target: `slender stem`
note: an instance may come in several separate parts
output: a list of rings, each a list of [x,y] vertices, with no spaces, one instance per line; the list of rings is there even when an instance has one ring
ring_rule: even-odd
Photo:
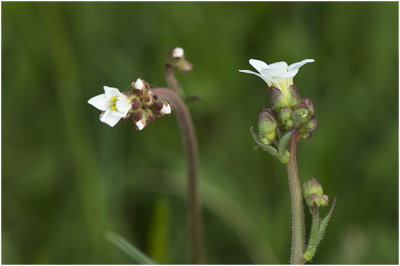
[[[293,135],[289,144],[290,158],[287,164],[287,168],[289,184],[290,191],[291,197],[292,219],[292,234],[291,255],[290,264],[302,264],[304,260],[303,261],[304,241],[304,217],[302,201],[302,195],[300,183],[298,175],[297,165],[296,158],[296,146],[298,139],[298,130]]]
[[[165,74],[167,83],[169,88],[170,88],[178,94],[178,95],[183,96],[183,91],[180,86],[177,80],[174,75],[172,67],[168,64],[166,64]]]
[[[152,90],[155,95],[170,102],[175,111],[183,139],[185,151],[187,158],[188,180],[188,198],[189,202],[188,207],[188,212],[190,223],[191,244],[192,256],[192,264],[201,264],[203,261],[203,248],[202,225],[202,218],[198,192],[198,160],[197,141],[191,117],[186,105],[178,94],[172,90],[167,88],[153,88]]]

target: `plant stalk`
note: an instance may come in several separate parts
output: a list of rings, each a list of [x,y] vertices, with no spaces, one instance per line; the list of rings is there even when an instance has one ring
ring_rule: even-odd
[[[174,75],[172,67],[168,64],[166,64],[165,71],[165,75],[168,86],[170,88],[176,92],[176,93],[182,97],[183,95],[183,91]]]
[[[298,130],[293,135],[290,142],[289,147],[290,156],[289,161],[287,164],[287,169],[288,177],[291,199],[292,223],[292,236],[291,251],[290,264],[303,264],[304,262],[303,256],[304,248],[304,216],[302,200],[302,193],[298,173],[296,157],[296,146],[298,139]]]
[[[186,105],[176,91],[166,88],[153,88],[152,90],[154,94],[165,100],[169,101],[175,111],[180,128],[183,140],[185,152],[187,159],[188,183],[188,217],[190,225],[192,264],[203,264],[203,246],[204,248],[202,232],[202,216],[199,199],[198,190],[198,158],[197,141],[191,117]]]

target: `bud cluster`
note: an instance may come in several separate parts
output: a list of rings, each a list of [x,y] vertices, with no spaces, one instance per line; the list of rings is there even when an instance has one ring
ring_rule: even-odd
[[[153,94],[148,83],[143,80],[139,78],[134,82],[132,82],[130,91],[126,93],[131,100],[132,106],[125,119],[129,119],[132,121],[133,125],[136,130],[141,130],[147,126],[151,122],[156,118],[157,118],[171,114],[171,107],[169,103]]]
[[[279,117],[280,125],[284,127],[285,130],[298,129],[299,131],[299,137],[304,140],[309,139],[317,126],[318,122],[314,117],[314,107],[312,102],[310,98],[305,97],[295,106],[291,107],[285,106],[278,108],[279,112]]]
[[[314,117],[314,107],[311,99],[306,97],[300,100],[296,87],[292,84],[290,91],[295,95],[292,102],[296,104],[289,106],[281,106],[279,107],[273,103],[274,109],[268,109],[264,108],[258,117],[259,141],[266,145],[276,142],[277,133],[286,131],[287,132],[296,129],[299,131],[299,137],[304,140],[309,139],[317,126],[318,122]],[[278,96],[277,92],[281,93],[282,92],[271,86],[270,89],[271,97]]]
[[[303,185],[303,195],[308,206],[311,208],[313,207],[314,203],[319,207],[323,206],[327,206],[329,201],[327,195],[323,194],[323,189],[322,187],[313,176],[310,180],[306,181]]]

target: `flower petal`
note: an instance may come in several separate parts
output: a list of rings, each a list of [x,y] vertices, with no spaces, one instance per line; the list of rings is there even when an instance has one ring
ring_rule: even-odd
[[[171,112],[171,106],[168,104],[164,105],[163,104],[162,110],[161,108],[160,113],[165,114],[170,114]]]
[[[136,125],[139,131],[143,129],[145,127],[145,123],[144,125],[142,121],[138,121],[137,123],[136,121]]]
[[[120,91],[116,88],[113,87],[103,86],[105,92],[105,96],[106,94],[107,98],[111,98],[115,96],[120,96],[122,95]]]
[[[289,66],[289,70],[293,70],[297,69],[297,70],[302,66],[307,63],[310,63],[316,61],[313,59],[306,59],[299,62],[295,63],[294,63]]]
[[[105,94],[103,94],[95,96],[88,100],[88,103],[92,105],[96,108],[102,111],[106,111],[106,110],[108,106],[108,100]]]
[[[239,72],[252,74],[255,75],[256,75],[261,78],[266,82],[268,83],[269,81],[266,77],[261,74],[248,70],[239,70]]]
[[[275,78],[292,78],[298,73],[298,69],[294,69],[296,70],[289,70],[288,72],[284,72],[276,75],[272,77]]]
[[[260,60],[252,59],[250,59],[249,62],[257,71],[261,73],[262,70],[269,67],[266,63]]]
[[[282,61],[274,63],[273,63],[269,65],[269,68],[276,68],[283,69],[285,70],[288,66],[286,62]]]
[[[112,127],[116,125],[121,118],[121,117],[115,115],[113,111],[111,110],[107,110],[106,112],[101,114],[100,117],[100,121],[107,124]]]
[[[126,115],[132,107],[131,101],[125,96],[119,96],[117,99],[116,103],[116,107],[118,111],[124,114],[124,118]]]

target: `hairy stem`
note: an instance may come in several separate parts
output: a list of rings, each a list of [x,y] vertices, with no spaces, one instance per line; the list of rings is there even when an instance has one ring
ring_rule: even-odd
[[[298,139],[298,130],[293,135],[290,142],[289,146],[290,158],[287,164],[287,169],[290,192],[291,198],[292,220],[292,234],[291,253],[290,264],[300,264],[304,263],[303,257],[304,245],[304,217],[302,201],[302,195],[300,183],[298,175],[297,165],[296,158],[296,146]]]
[[[191,245],[192,255],[192,264],[199,264],[203,263],[203,248],[202,225],[202,218],[198,192],[198,160],[197,141],[191,117],[189,112],[185,104],[179,95],[173,90],[166,88],[152,88],[153,93],[161,98],[170,102],[176,113],[177,119],[180,127],[187,159],[188,179],[188,198],[189,202],[188,207],[188,212],[190,224]]]

